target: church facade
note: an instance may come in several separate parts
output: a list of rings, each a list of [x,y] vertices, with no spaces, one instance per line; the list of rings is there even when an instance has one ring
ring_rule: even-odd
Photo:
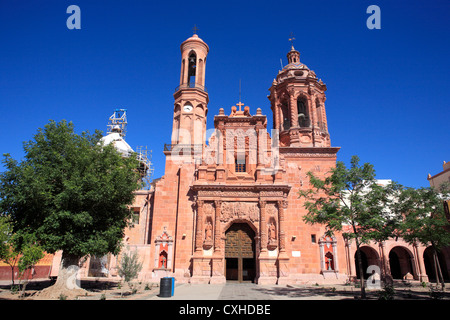
[[[273,131],[269,134],[266,117],[259,108],[251,113],[250,107],[240,102],[227,111],[220,109],[218,115],[214,116],[214,131],[206,144],[206,122],[208,107],[208,95],[205,84],[205,73],[208,45],[195,34],[181,44],[181,62],[180,83],[174,95],[173,131],[170,145],[165,147],[166,165],[165,175],[155,183],[151,197],[150,232],[150,259],[153,276],[174,275],[178,281],[188,281],[192,283],[223,283],[228,280],[253,281],[262,284],[282,284],[326,274],[335,279],[346,275],[339,270],[338,256],[345,257],[343,239],[324,238],[324,227],[303,224],[302,217],[305,213],[297,191],[307,186],[306,172],[326,173],[335,165],[338,148],[331,147],[324,104],[326,85],[299,60],[299,52],[293,48],[288,54],[289,63],[278,75],[272,84],[269,97],[273,114]]]
[[[312,171],[316,176],[323,177],[335,166],[339,148],[331,145],[325,106],[327,86],[300,59],[300,53],[292,47],[287,54],[288,64],[278,72],[269,89],[273,122],[269,131],[267,119],[260,108],[254,110],[240,102],[228,110],[220,109],[219,114],[214,116],[214,131],[206,142],[206,127],[209,101],[205,78],[206,62],[209,46],[195,34],[181,44],[181,61],[180,82],[174,94],[173,119],[173,127],[170,144],[165,145],[165,175],[153,181],[151,190],[138,190],[133,208],[135,214],[134,226],[126,230],[125,243],[130,250],[137,250],[144,265],[139,277],[142,281],[158,282],[161,277],[174,276],[177,282],[202,283],[224,283],[228,281],[250,281],[260,284],[342,283],[351,278],[359,277],[355,262],[356,244],[345,242],[342,236],[326,237],[324,226],[306,224],[302,218],[307,213],[297,192],[310,187],[306,173]],[[374,264],[382,275],[427,281],[427,248],[420,245],[412,246],[401,241],[390,240],[380,244],[373,243],[362,247],[364,269]],[[84,264],[81,276],[117,276],[117,257],[109,256],[100,258],[89,257]],[[57,275],[56,262],[51,273]],[[448,251],[442,261],[448,261]]]

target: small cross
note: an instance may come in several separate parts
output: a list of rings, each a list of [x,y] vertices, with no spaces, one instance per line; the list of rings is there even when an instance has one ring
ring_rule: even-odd
[[[293,46],[293,42],[295,39],[294,35],[291,31],[289,41],[290,41],[292,46]]]
[[[245,105],[241,102],[240,102],[235,105],[239,106],[239,111],[241,111],[241,106]]]
[[[193,29],[192,29],[194,34],[196,34],[199,29],[195,26],[197,25],[194,25]]]

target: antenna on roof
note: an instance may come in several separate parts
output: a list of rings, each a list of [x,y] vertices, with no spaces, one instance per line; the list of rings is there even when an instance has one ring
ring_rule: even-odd
[[[109,121],[107,127],[107,134],[109,134],[115,131],[119,131],[120,134],[123,138],[126,134],[127,122],[126,114],[128,109],[115,109],[114,113],[110,116]]]

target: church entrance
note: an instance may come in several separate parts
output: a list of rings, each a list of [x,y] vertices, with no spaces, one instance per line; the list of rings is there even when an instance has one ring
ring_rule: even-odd
[[[226,231],[225,252],[225,268],[226,280],[242,282],[247,281],[253,282],[256,276],[255,241],[255,233],[247,223],[235,223]]]

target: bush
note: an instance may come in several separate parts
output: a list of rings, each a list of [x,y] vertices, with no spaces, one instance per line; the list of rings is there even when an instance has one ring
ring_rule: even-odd
[[[393,285],[387,284],[385,284],[383,290],[378,292],[378,300],[392,300],[394,299],[395,291]]]
[[[139,261],[139,257],[137,251],[129,251],[129,250],[123,254],[121,258],[120,263],[118,267],[118,272],[120,276],[124,278],[124,281],[128,283],[137,277],[139,273],[142,269],[142,262]]]

